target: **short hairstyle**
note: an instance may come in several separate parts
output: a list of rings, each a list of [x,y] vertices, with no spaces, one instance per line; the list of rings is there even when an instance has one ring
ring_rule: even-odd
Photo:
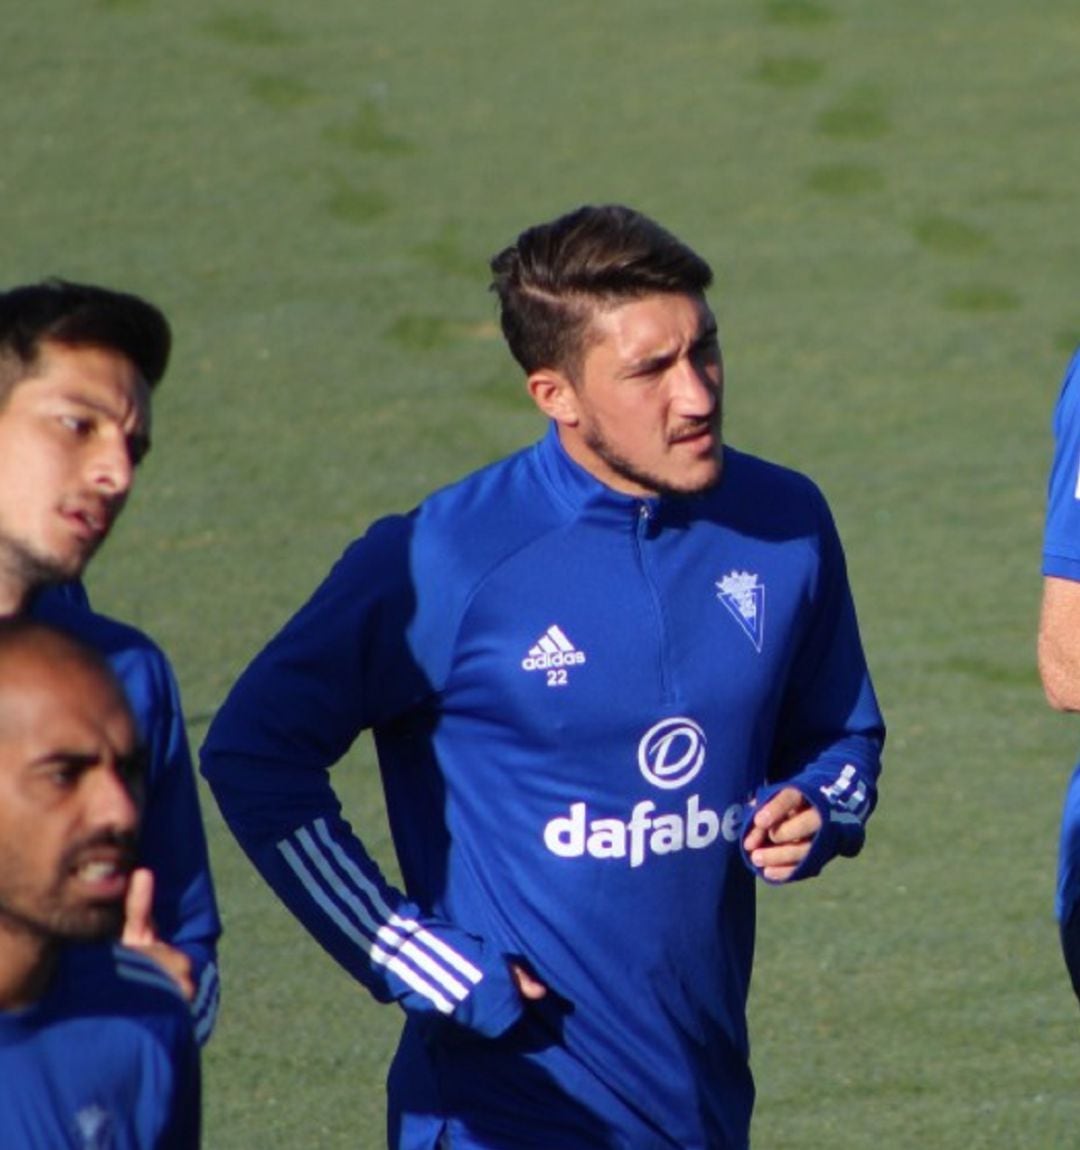
[[[587,347],[588,327],[593,310],[658,293],[703,295],[712,282],[712,269],[700,256],[650,218],[623,205],[584,206],[549,223],[530,228],[491,260],[492,289],[499,296],[501,328],[511,352],[527,374],[545,367],[575,375]]]
[[[171,331],[165,316],[157,307],[135,295],[58,279],[49,279],[39,283],[16,287],[0,294],[0,404],[19,381],[33,375],[39,363],[43,344],[51,343],[67,347],[97,347],[120,353],[130,359],[151,388],[164,376],[171,348]]]
[[[122,699],[127,699],[115,672],[102,654],[79,639],[49,624],[43,623],[25,615],[0,617],[0,679],[7,673],[10,665],[24,665],[29,657],[38,656],[56,664],[73,663],[108,681]]]

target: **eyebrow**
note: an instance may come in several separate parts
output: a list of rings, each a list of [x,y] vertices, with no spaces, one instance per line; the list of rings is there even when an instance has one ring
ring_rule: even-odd
[[[59,397],[63,401],[82,408],[94,411],[110,419],[119,421],[120,417],[116,409],[110,405],[90,397],[70,392],[62,392]],[[133,404],[133,409],[137,409],[137,405]]]
[[[676,361],[680,353],[678,349],[672,349],[629,363],[620,373],[620,377],[627,378],[652,374],[669,366]],[[715,318],[710,317],[701,326],[691,342],[689,349],[692,352],[715,340],[718,336],[718,326]]]
[[[85,752],[62,747],[52,749],[30,761],[31,769],[37,769],[53,767],[59,765],[83,769],[94,766],[99,760],[99,756],[92,752]]]
[[[94,768],[105,761],[97,751],[82,751],[71,748],[57,747],[45,752],[30,762],[31,769],[35,770],[61,766],[83,770]],[[115,766],[118,772],[143,778],[148,765],[148,756],[144,746],[138,743],[132,751],[115,755]]]

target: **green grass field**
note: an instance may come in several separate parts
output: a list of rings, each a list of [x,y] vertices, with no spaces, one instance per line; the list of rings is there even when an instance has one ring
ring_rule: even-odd
[[[131,506],[89,581],[96,603],[154,633],[175,659],[195,746],[236,673],[375,515],[408,507],[433,487],[525,443],[541,429],[495,329],[485,261],[523,227],[586,201],[625,200],[655,215],[712,260],[728,375],[728,439],[811,473],[828,493],[845,541],[866,644],[890,730],[881,802],[864,856],[797,888],[763,891],[751,1017],[759,1095],[754,1148],[1049,1148],[1080,1146],[1078,1012],[1057,953],[1051,901],[1058,813],[1080,726],[1044,708],[1033,663],[1049,416],[1067,354],[1079,340],[1080,15],[1068,0],[755,0],[414,4],[229,0],[41,0],[6,10],[0,108],[0,265],[5,283],[62,273],[143,291],[169,311],[178,336],[174,363],[156,405],[156,443]],[[212,1150],[381,1145],[384,1073],[399,1024],[395,1009],[373,1006],[301,932],[239,855],[207,795],[205,807],[225,924],[223,1016],[206,1056],[206,1145]],[[337,773],[350,816],[392,867],[370,746],[361,743]]]

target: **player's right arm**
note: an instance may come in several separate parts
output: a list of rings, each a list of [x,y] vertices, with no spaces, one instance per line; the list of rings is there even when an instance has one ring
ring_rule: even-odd
[[[436,691],[431,659],[425,666],[407,642],[408,625],[415,612],[410,567],[411,520],[385,520],[348,550],[312,598],[256,658],[237,682],[210,728],[202,752],[202,770],[232,832],[265,879],[322,946],[381,1001],[397,1001],[406,1011],[444,1016],[485,1036],[504,1032],[522,1013],[522,996],[504,956],[450,922],[428,914],[387,881],[343,816],[328,773],[362,730],[391,720],[402,721]]]
[[[1038,639],[1038,665],[1046,697],[1055,710],[1080,711],[1080,356],[1078,352],[1066,371],[1053,417],[1055,449],[1048,485],[1047,506],[1042,556],[1043,590]]]
[[[1044,578],[1038,637],[1038,668],[1047,700],[1054,709],[1064,711],[1080,711],[1080,581],[1048,576]]]

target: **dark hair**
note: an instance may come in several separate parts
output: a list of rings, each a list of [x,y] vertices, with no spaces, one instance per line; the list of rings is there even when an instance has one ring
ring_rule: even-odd
[[[53,279],[0,292],[0,403],[16,383],[34,372],[44,342],[70,347],[98,347],[121,353],[131,360],[151,388],[164,376],[171,348],[171,330],[161,310],[137,296],[100,287]]]
[[[587,345],[587,328],[594,308],[658,293],[702,295],[712,282],[712,268],[691,249],[647,216],[622,205],[584,206],[549,223],[529,228],[510,246],[491,259],[492,287],[500,299],[502,332],[514,357],[527,373],[547,367],[575,374]]]

